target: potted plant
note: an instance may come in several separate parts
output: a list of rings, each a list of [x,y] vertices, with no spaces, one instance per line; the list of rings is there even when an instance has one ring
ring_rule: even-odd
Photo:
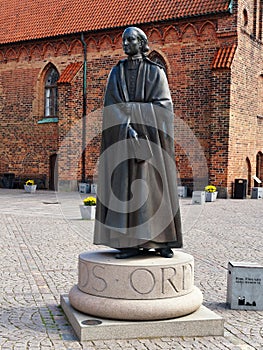
[[[24,188],[26,192],[30,193],[34,193],[36,190],[37,186],[34,181],[35,180],[27,180],[25,184],[24,183]]]
[[[206,202],[212,202],[216,200],[218,192],[217,191],[216,186],[212,185],[209,185],[205,187],[205,190]]]
[[[80,205],[80,209],[82,218],[85,219],[91,220],[95,219],[96,207],[96,198],[94,197],[88,197],[83,200],[83,205]]]

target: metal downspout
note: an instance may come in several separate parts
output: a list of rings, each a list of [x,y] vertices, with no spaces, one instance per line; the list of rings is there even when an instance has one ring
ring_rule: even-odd
[[[86,94],[87,84],[87,47],[86,43],[84,39],[84,35],[85,34],[81,33],[81,40],[83,47],[83,98],[82,119],[82,177],[82,182],[85,182],[86,178],[86,123],[87,103],[87,98]]]

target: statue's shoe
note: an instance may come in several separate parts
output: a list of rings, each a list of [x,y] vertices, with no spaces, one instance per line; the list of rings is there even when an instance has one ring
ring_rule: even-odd
[[[115,255],[115,258],[120,259],[124,259],[139,255],[140,253],[140,252],[139,248],[124,248],[119,250],[121,251]]]
[[[174,254],[171,248],[167,247],[158,249],[157,250],[160,254],[161,257],[170,258],[171,258],[175,255]]]

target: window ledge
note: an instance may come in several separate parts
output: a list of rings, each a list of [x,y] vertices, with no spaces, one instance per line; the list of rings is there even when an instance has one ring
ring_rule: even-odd
[[[58,122],[58,118],[56,117],[53,117],[49,118],[44,118],[40,120],[37,122],[38,124],[51,123],[56,123]]]

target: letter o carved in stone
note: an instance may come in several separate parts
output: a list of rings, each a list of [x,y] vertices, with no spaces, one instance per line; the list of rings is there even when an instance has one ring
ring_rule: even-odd
[[[133,290],[137,292],[139,294],[148,294],[152,292],[155,286],[156,281],[154,276],[152,272],[147,269],[143,268],[141,268],[134,270],[130,275],[130,284]]]

